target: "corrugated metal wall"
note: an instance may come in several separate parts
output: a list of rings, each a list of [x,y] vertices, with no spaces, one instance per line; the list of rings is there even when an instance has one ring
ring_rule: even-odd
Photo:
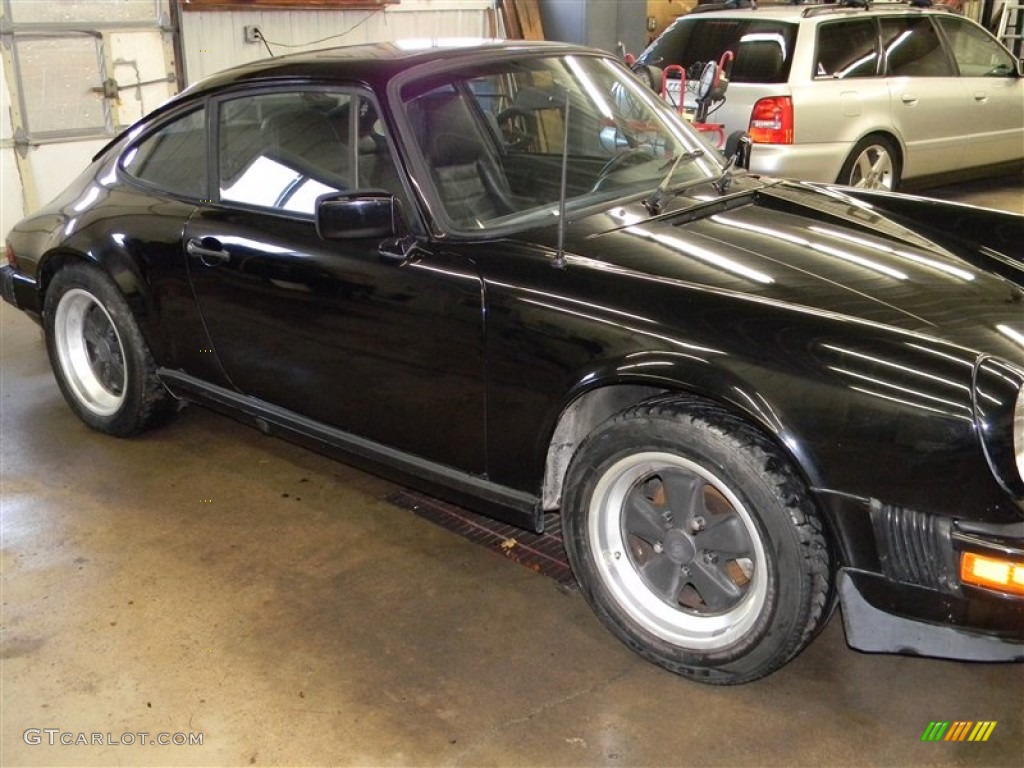
[[[335,46],[413,38],[493,37],[492,20],[493,0],[403,0],[400,4],[373,11],[315,11],[309,10],[221,11],[187,11],[182,14],[182,30],[186,80],[190,84],[224,68],[267,57],[269,53],[263,44],[245,42],[243,29],[248,25],[258,26],[275,55]],[[286,48],[272,43],[298,46]]]

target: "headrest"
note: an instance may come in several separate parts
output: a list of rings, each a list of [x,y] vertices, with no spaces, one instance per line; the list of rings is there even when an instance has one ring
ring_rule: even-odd
[[[471,163],[479,159],[483,152],[483,141],[478,127],[466,105],[459,95],[453,93],[423,101],[423,124],[425,133],[423,145],[428,148],[430,160],[435,167],[441,167]]]

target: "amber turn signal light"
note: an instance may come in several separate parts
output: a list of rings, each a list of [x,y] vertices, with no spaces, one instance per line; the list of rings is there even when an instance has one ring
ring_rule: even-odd
[[[960,572],[960,579],[964,583],[1015,594],[1024,595],[1024,563],[1002,558],[966,552],[961,555]]]

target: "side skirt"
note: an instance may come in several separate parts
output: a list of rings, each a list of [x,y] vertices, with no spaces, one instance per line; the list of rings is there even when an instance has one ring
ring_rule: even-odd
[[[174,395],[206,405],[253,424],[268,434],[274,434],[391,480],[413,487],[488,516],[528,530],[543,533],[543,519],[539,497],[494,483],[484,478],[449,467],[343,431],[267,402],[210,383],[176,370],[159,368],[156,373]]]

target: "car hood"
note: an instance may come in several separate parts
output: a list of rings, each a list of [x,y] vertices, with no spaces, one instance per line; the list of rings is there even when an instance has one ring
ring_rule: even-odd
[[[722,291],[742,300],[784,303],[794,309],[848,318],[924,334],[981,352],[1024,361],[1024,289],[986,268],[984,257],[966,245],[954,251],[948,243],[940,244],[865,205],[840,194],[796,184],[782,183],[771,186],[753,187],[727,195],[687,193],[668,213],[652,218],[641,205],[619,207],[587,217],[566,229],[566,249],[580,266],[612,270],[637,279],[680,283],[696,289]]]

